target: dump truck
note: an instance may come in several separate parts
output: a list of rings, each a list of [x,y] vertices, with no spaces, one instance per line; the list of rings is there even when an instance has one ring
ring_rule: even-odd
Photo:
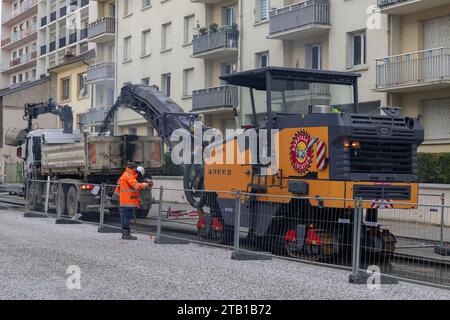
[[[17,147],[18,156],[24,160],[25,184],[25,192],[29,209],[35,211],[42,211],[45,203],[46,185],[45,181],[49,178],[51,182],[50,195],[54,202],[57,213],[62,216],[74,217],[77,213],[85,214],[98,212],[100,204],[100,195],[95,185],[101,184],[116,185],[118,179],[123,172],[128,162],[134,162],[144,167],[149,175],[160,172],[164,164],[162,143],[160,137],[141,137],[133,135],[113,136],[101,136],[90,133],[83,133],[72,127],[73,116],[70,106],[60,106],[53,101],[26,105],[24,119],[28,120],[28,126],[24,129],[9,128],[5,138],[6,145]],[[39,129],[33,124],[32,120],[45,113],[51,113],[59,116],[63,124],[63,129]],[[137,210],[136,215],[142,217],[147,216],[152,202],[151,190],[142,190],[141,195],[141,208]],[[115,212],[119,205],[110,199],[113,194],[109,194],[106,203],[107,208]]]

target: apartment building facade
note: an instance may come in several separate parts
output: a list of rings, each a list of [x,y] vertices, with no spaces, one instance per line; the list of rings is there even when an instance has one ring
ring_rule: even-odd
[[[425,141],[421,148],[422,152],[450,152],[450,96],[449,92],[450,80],[450,0],[421,0],[417,1],[379,0],[378,5],[382,14],[388,16],[390,33],[388,53],[377,60],[376,91],[387,93],[389,104],[396,105],[403,107],[403,113],[408,116],[421,116],[421,121],[425,129]]]
[[[324,69],[359,72],[362,76],[360,80],[360,98],[363,111],[371,112],[386,104],[386,93],[374,91],[376,76],[375,58],[385,55],[388,49],[387,17],[383,15],[373,16],[373,10],[377,4],[377,0],[310,0],[301,2],[289,0],[184,0],[180,1],[169,0],[165,1],[122,1],[118,8],[118,28],[117,45],[118,49],[117,90],[127,82],[148,82],[161,88],[186,110],[200,113],[208,125],[222,129],[251,124],[250,95],[242,89],[226,85],[219,80],[220,75],[269,65],[291,67]],[[333,104],[328,87],[315,87],[305,92],[294,92],[291,98],[290,111],[304,112],[308,103],[317,101]],[[140,119],[128,111],[121,111],[117,119],[118,128],[131,128],[131,132],[140,131],[134,126]],[[263,107],[257,110],[259,122],[264,122]],[[257,105],[263,106],[265,101],[257,101]]]

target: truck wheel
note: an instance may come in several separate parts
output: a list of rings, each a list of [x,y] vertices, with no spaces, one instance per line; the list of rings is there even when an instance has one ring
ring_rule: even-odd
[[[66,204],[66,208],[67,214],[69,217],[73,217],[77,213],[78,209],[78,195],[77,188],[74,186],[70,186],[68,192],[67,191]]]
[[[55,202],[56,212],[59,217],[64,216],[66,213],[66,197],[63,186],[59,187],[58,188],[55,197]]]

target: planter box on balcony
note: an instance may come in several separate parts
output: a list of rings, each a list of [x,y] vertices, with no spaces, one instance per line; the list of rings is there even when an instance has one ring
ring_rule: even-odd
[[[269,27],[269,38],[273,39],[288,40],[293,40],[305,37],[316,36],[328,31],[330,27],[330,0],[310,0],[279,9],[274,10],[270,12]]]
[[[219,58],[233,54],[237,54],[239,35],[238,31],[233,29],[228,26],[219,28],[216,32],[210,32],[205,35],[195,35],[193,39],[193,57],[197,57],[209,59],[210,58],[212,59]]]
[[[214,108],[214,109],[221,108],[233,108],[237,106],[238,98],[238,92],[236,87],[227,85],[222,86],[193,91],[192,97],[193,109],[195,111]]]

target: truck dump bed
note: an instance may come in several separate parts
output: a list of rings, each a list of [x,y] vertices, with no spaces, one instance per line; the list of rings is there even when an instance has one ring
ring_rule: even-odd
[[[102,174],[107,175],[118,174],[122,172],[128,161],[134,161],[141,164],[148,172],[154,172],[162,169],[164,162],[162,143],[160,137],[148,137],[126,136],[111,137],[99,136],[87,136],[83,141],[79,142],[63,144],[42,144],[42,153],[41,166],[43,175],[83,175]]]

